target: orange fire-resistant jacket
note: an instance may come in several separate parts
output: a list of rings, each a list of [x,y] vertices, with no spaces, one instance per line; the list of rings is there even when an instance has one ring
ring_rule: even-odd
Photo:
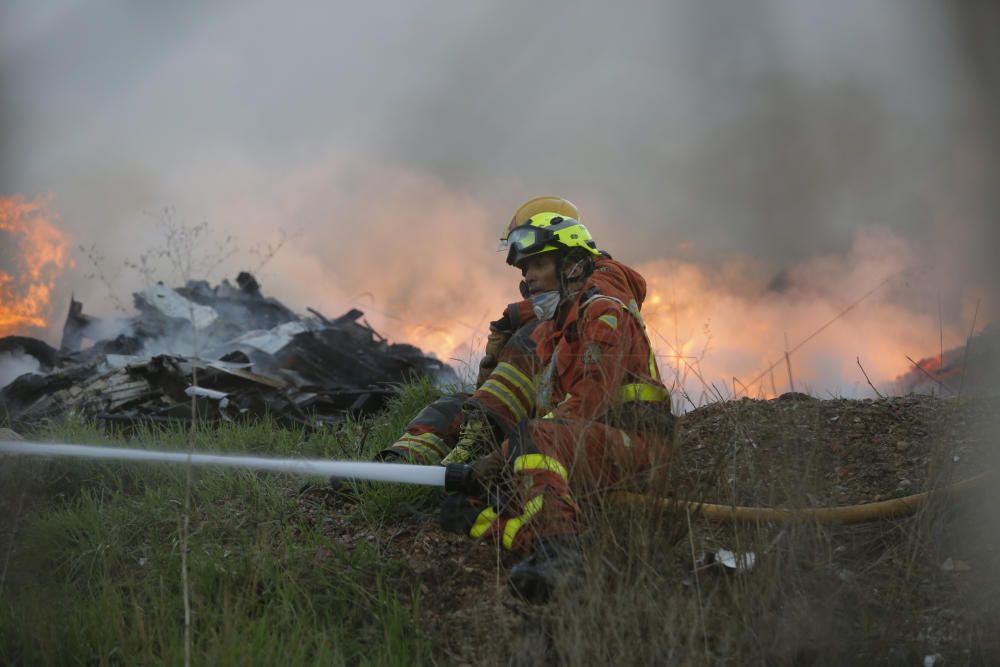
[[[645,281],[637,272],[610,258],[597,258],[594,272],[565,312],[534,327],[527,348],[532,353],[518,355],[510,344],[503,360],[471,400],[503,423],[514,424],[500,447],[514,481],[515,496],[485,505],[478,499],[450,498],[442,510],[442,526],[481,539],[494,538],[508,550],[528,552],[537,537],[578,533],[582,516],[573,491],[606,487],[629,482],[663,457],[666,433],[637,432],[610,418],[613,407],[636,401],[655,403],[658,410],[669,411],[669,395],[661,381],[638,308],[645,297]]]
[[[668,395],[662,383],[640,313],[642,303],[646,295],[646,282],[640,274],[627,266],[610,258],[600,257],[595,260],[595,270],[578,294],[576,300],[561,322],[559,318],[539,324],[531,335],[537,346],[536,355],[545,369],[538,381],[536,415],[562,419],[580,419],[602,421],[613,404],[633,400],[665,400]]]

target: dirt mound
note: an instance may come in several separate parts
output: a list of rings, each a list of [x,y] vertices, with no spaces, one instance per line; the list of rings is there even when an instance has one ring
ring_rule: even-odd
[[[774,400],[744,400],[712,404],[681,417],[671,469],[679,492],[698,493],[700,500],[743,505],[778,506],[829,506],[873,502],[926,491],[932,482],[947,482],[982,473],[998,444],[995,434],[1000,423],[1000,398],[944,399],[918,395],[871,400],[820,400],[801,394],[786,394]]]
[[[672,495],[717,502],[770,506],[829,506],[871,502],[921,492],[936,483],[945,483],[981,472],[997,459],[994,435],[1000,422],[1000,399],[938,399],[921,395],[872,400],[821,400],[797,394],[766,401],[745,400],[708,405],[679,419],[672,465]],[[350,546],[366,541],[387,558],[401,559],[421,603],[418,624],[447,664],[499,664],[524,652],[539,659],[554,647],[566,654],[567,614],[577,613],[572,606],[533,607],[510,595],[506,583],[510,559],[491,544],[479,543],[439,530],[435,513],[418,513],[375,530],[358,528],[351,496],[326,489],[313,489],[302,496],[303,509],[323,524],[333,542]],[[900,556],[911,552],[897,541],[907,531],[886,532],[878,525],[864,525],[825,535],[839,546],[826,550],[836,562],[826,563],[808,549],[780,555],[792,533],[780,532],[758,556],[780,571],[780,557],[803,561],[814,587],[828,580],[844,601],[843,617],[854,618],[857,606],[878,605],[893,577],[905,577],[906,604],[920,612],[911,617],[904,611],[876,637],[856,637],[859,655],[881,655],[900,644],[909,652],[951,651],[981,626],[965,620],[957,600],[986,585],[951,580],[972,561],[982,582],[991,582],[998,553],[993,546],[955,550],[956,559],[933,554],[918,566]],[[733,542],[725,527],[700,526],[696,518],[692,536],[657,554],[657,582],[671,597],[655,602],[665,610],[697,598],[691,554]],[[615,577],[603,569],[633,571],[621,552],[602,550],[590,529],[587,566],[600,578]],[[732,589],[775,586],[782,590],[790,586],[762,565],[750,575],[752,582]],[[707,622],[728,626],[742,608],[736,601],[715,608]],[[771,622],[757,610],[749,614],[767,628]],[[611,592],[594,593],[596,610]],[[723,581],[718,596],[736,596]],[[811,604],[805,588],[801,604]],[[616,613],[626,614],[633,600]],[[871,589],[875,602],[864,597]]]

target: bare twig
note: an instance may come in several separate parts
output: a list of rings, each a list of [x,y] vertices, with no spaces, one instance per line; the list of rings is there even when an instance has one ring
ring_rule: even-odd
[[[943,320],[940,293],[938,295],[939,332],[939,358],[942,365],[944,361],[943,329]]]
[[[122,312],[127,312],[126,307],[115,291],[113,284],[117,278],[117,274],[109,278],[106,274],[105,269],[105,262],[106,258],[98,252],[96,243],[86,247],[80,244],[78,248],[81,253],[85,254],[91,265],[92,271],[85,277],[88,279],[96,279],[104,286],[108,296],[117,311]]]
[[[278,252],[289,240],[289,236],[283,229],[276,244],[268,243],[266,249],[256,247],[251,249],[249,253],[259,255],[260,261],[253,273],[259,273],[274,257]]]
[[[789,382],[790,391],[795,393],[795,387],[793,378],[792,369],[788,347],[788,342],[787,333],[785,333],[785,351],[784,355],[785,359]]]
[[[971,340],[974,335],[981,299],[977,298],[972,324],[969,336],[967,339],[963,355],[962,371],[960,377],[960,383],[958,396],[961,396],[964,389],[965,378],[968,373],[968,357]]]
[[[860,357],[856,357],[857,363],[866,380],[868,384],[873,390],[880,399],[885,398],[872,383],[864,368],[860,361]]]

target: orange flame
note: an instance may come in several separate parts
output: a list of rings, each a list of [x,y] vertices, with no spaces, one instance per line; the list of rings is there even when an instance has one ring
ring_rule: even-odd
[[[938,381],[947,380],[960,374],[962,370],[961,363],[946,365],[940,354],[934,356],[922,359],[917,363],[917,367],[925,376]]]
[[[5,251],[0,261],[0,336],[9,335],[24,327],[35,328],[44,327],[51,312],[51,293],[57,278],[72,260],[68,257],[68,238],[50,220],[53,216],[47,212],[48,200],[44,198],[27,201],[19,195],[0,198],[0,238]]]
[[[828,388],[841,396],[867,393],[866,373],[884,388],[909,365],[904,356],[909,350],[925,350],[938,344],[939,323],[894,303],[879,291],[844,316],[845,299],[829,297],[816,291],[828,283],[822,276],[809,283],[809,292],[768,292],[768,274],[752,263],[740,261],[712,272],[690,261],[658,260],[635,267],[647,278],[648,294],[642,312],[663,379],[674,390],[685,389],[687,408],[722,396],[771,398],[792,388],[821,396]],[[479,295],[472,292],[432,311],[439,314],[436,326],[408,322],[401,316],[385,324],[388,337],[412,343],[454,365],[458,361],[460,375],[473,374],[485,340],[488,316],[498,317],[505,302],[514,300],[516,276],[511,276],[505,292],[497,280],[499,292]],[[900,268],[883,262],[857,267],[846,261],[836,265],[840,282],[836,294],[860,295],[885,279],[886,271]],[[800,268],[803,274],[818,271],[815,260]],[[798,345],[819,331],[823,333],[803,349]],[[945,330],[949,341],[961,333]],[[462,323],[483,322],[476,328]],[[441,276],[453,269],[439,268]],[[418,320],[413,310],[406,315]],[[785,350],[792,350],[786,363]]]

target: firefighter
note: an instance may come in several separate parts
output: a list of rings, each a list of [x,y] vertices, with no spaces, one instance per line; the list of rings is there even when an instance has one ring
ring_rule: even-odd
[[[466,404],[467,415],[477,409],[484,418],[467,417],[467,424],[514,424],[504,429],[483,428],[467,437],[504,438],[496,451],[473,464],[485,497],[449,496],[442,507],[442,527],[478,538],[493,538],[506,549],[528,555],[511,569],[511,588],[529,600],[541,602],[578,573],[583,562],[578,539],[582,516],[574,494],[637,481],[665,459],[672,428],[669,393],[662,383],[640,311],[646,288],[640,273],[600,253],[587,229],[577,221],[558,212],[542,211],[512,229],[507,238],[507,263],[520,269],[538,312],[539,324],[522,340],[515,339],[525,352],[497,371]],[[507,484],[493,485],[490,480],[500,471]]]
[[[463,408],[469,396],[464,394],[443,396],[426,407],[408,423],[405,431],[394,444],[377,454],[379,460],[397,460],[430,465],[441,463],[452,454],[448,462],[467,460],[473,455],[468,448],[476,441],[482,442],[482,424],[477,424],[467,429],[463,447],[451,454],[457,443],[463,437],[462,428],[466,418]],[[482,388],[504,357],[518,357],[524,354],[526,338],[537,323],[533,301],[523,280],[520,286],[522,300],[508,305],[498,319],[490,323],[490,329],[475,385]],[[549,211],[573,219],[579,219],[579,212],[571,202],[560,197],[540,196],[526,201],[514,213],[501,238],[501,245],[505,248],[506,240],[512,230],[528,222],[534,215]],[[515,341],[512,349],[506,350],[508,344],[519,330],[523,340]]]
[[[490,332],[485,349],[485,355],[481,361],[476,386],[480,387],[498,363],[503,348],[517,330],[522,326],[535,320],[534,307],[526,284],[522,279],[520,286],[522,300],[507,307],[501,317],[490,324]],[[540,196],[528,200],[516,210],[500,240],[502,250],[506,250],[507,238],[512,230],[528,222],[533,215],[548,211],[552,211],[568,218],[581,219],[578,210],[572,203],[563,198],[551,196]]]

